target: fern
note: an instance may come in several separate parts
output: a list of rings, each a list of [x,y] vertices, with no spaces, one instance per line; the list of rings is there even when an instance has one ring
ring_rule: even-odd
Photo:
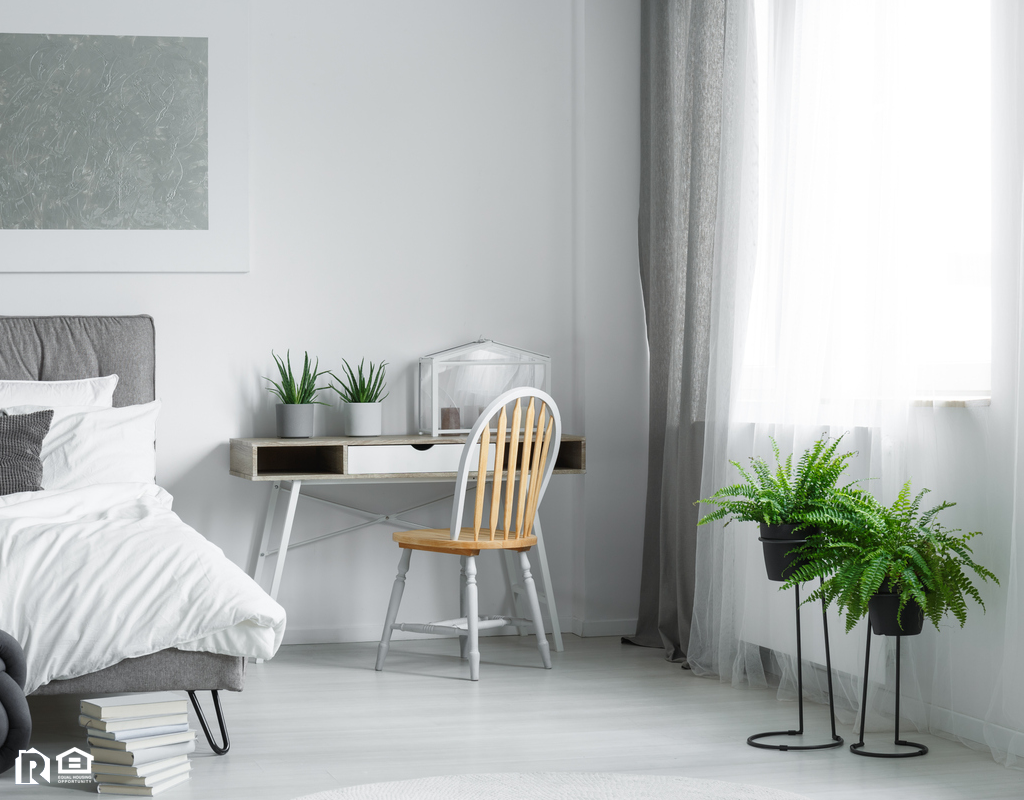
[[[840,490],[833,492],[834,507],[818,515],[820,531],[810,533],[801,551],[805,562],[783,584],[783,589],[816,577],[822,582],[806,601],[823,599],[828,603],[834,602],[845,613],[848,632],[867,613],[869,600],[885,585],[899,595],[899,616],[910,602],[917,603],[937,629],[946,613],[951,613],[962,627],[966,622],[968,597],[985,609],[981,594],[964,570],[972,571],[983,581],[999,582],[994,573],[974,561],[969,540],[981,534],[977,531],[964,534],[946,528],[937,520],[938,514],[956,504],[946,501],[921,512],[922,501],[928,489],[913,496],[909,480],[889,507],[884,507],[866,493],[850,495]]]
[[[815,580],[820,582],[804,601],[833,603],[845,613],[848,632],[868,611],[869,600],[886,586],[899,595],[899,616],[910,602],[918,604],[935,627],[948,612],[964,626],[970,599],[985,609],[982,596],[966,572],[970,571],[983,581],[999,582],[993,572],[975,562],[969,541],[981,532],[962,533],[944,528],[937,517],[955,504],[947,501],[921,511],[927,489],[913,495],[910,481],[904,484],[890,507],[883,506],[855,482],[839,486],[839,480],[855,452],[837,453],[842,439],[823,435],[795,461],[792,454],[783,457],[776,441],[771,440],[775,468],[760,458],[751,458],[749,469],[734,461],[742,481],[722,488],[700,502],[713,508],[698,521],[698,526],[719,520],[795,525],[807,540],[797,551],[799,558],[781,589]]]
[[[776,440],[770,439],[775,463],[774,469],[763,458],[751,458],[749,471],[737,462],[731,462],[737,469],[743,481],[722,488],[700,502],[714,507],[697,524],[704,524],[721,519],[764,523],[769,525],[794,524],[800,532],[816,528],[849,527],[856,524],[864,492],[853,484],[837,487],[837,483],[854,452],[835,454],[843,437],[835,439],[824,435],[802,453],[794,469],[792,453],[783,458]]]

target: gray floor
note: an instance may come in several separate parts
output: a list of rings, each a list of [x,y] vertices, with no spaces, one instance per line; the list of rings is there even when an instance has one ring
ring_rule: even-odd
[[[482,640],[481,682],[472,684],[453,640],[395,642],[384,673],[373,672],[375,644],[286,646],[273,661],[249,668],[245,693],[225,695],[225,707],[232,735],[232,750],[226,757],[214,757],[203,740],[195,754],[192,781],[165,794],[172,798],[290,798],[339,786],[441,774],[508,771],[615,771],[690,776],[770,786],[825,800],[1024,798],[1024,774],[995,764],[988,754],[924,734],[911,736],[932,748],[925,758],[886,760],[858,758],[845,749],[807,753],[755,750],[744,743],[754,731],[790,727],[796,704],[778,702],[770,691],[733,690],[664,662],[659,652],[621,645],[617,638],[581,639],[569,636],[551,671],[541,669],[532,638],[495,637]],[[74,699],[34,697],[35,746],[51,755],[84,742]],[[0,777],[0,796],[14,798],[69,797],[70,788],[15,787],[12,771]],[[826,709],[811,705],[807,711],[810,731],[827,731]]]

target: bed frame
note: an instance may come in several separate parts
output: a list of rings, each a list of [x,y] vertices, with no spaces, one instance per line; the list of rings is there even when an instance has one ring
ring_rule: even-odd
[[[67,380],[118,374],[119,379],[112,402],[117,407],[150,402],[155,399],[155,329],[152,317],[143,315],[120,317],[0,317],[0,380]],[[141,657],[126,659],[108,668],[71,679],[51,681],[35,690],[32,695],[90,695],[121,692],[187,691],[210,747],[220,756],[229,751],[230,741],[218,694],[219,690],[242,691],[244,684],[245,658],[208,653],[183,651],[172,648]],[[216,743],[195,692],[211,690],[223,744]]]

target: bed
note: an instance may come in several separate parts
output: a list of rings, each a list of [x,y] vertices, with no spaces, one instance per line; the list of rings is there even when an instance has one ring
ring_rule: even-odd
[[[89,525],[110,524],[112,538],[127,530],[124,548],[140,541],[142,547],[167,547],[167,563],[177,564],[178,554],[170,552],[184,540],[192,549],[183,564],[202,559],[189,571],[210,572],[201,583],[204,604],[225,602],[225,594],[249,606],[243,609],[211,609],[205,618],[194,607],[199,590],[187,596],[188,605],[176,610],[173,597],[166,608],[154,609],[145,620],[132,623],[146,634],[123,650],[131,656],[119,658],[115,648],[101,660],[84,645],[75,645],[91,658],[36,658],[36,678],[27,688],[29,694],[42,695],[187,690],[210,746],[218,754],[226,753],[231,744],[217,692],[243,690],[247,656],[269,658],[279,645],[284,628],[284,611],[215,548],[170,512],[170,496],[154,485],[118,483],[69,491],[14,495],[9,509],[0,497],[0,556],[20,552],[21,564],[52,563],[53,555],[40,544],[34,553],[25,549],[50,529],[38,522],[35,509],[42,508],[56,520],[65,520],[81,509],[83,514],[109,505],[111,512],[95,514],[67,529],[87,529],[95,542],[104,541]],[[0,381],[61,381],[119,375],[112,399],[113,409],[145,408],[155,400],[155,327],[150,316],[102,317],[0,317]],[[75,578],[65,589],[86,594],[94,571],[98,582],[112,579],[109,565],[74,562]],[[211,691],[223,742],[216,743],[196,695],[197,691]],[[166,539],[155,543],[156,535],[138,539],[136,522],[118,524],[122,506],[155,526]],[[164,560],[163,550],[156,558],[153,551],[135,557],[143,565]],[[177,635],[165,628],[171,617],[190,627]],[[53,579],[48,590],[31,602],[53,605]],[[146,651],[160,641],[174,641],[175,645]],[[75,541],[60,539],[60,548],[74,548]],[[60,651],[59,637],[50,639],[49,648]],[[18,525],[33,533],[32,538],[18,534]],[[126,621],[117,635],[126,635],[131,626]],[[143,587],[129,588],[125,592],[143,593]],[[0,604],[0,629],[4,629],[3,608]],[[31,640],[24,649],[32,661]],[[15,532],[3,538],[5,529]]]

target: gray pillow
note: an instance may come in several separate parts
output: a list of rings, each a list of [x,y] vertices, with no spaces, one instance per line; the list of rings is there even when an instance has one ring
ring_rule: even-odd
[[[26,414],[0,416],[0,496],[19,492],[40,490],[43,472],[40,457],[42,442],[48,432],[53,415],[52,409]]]

